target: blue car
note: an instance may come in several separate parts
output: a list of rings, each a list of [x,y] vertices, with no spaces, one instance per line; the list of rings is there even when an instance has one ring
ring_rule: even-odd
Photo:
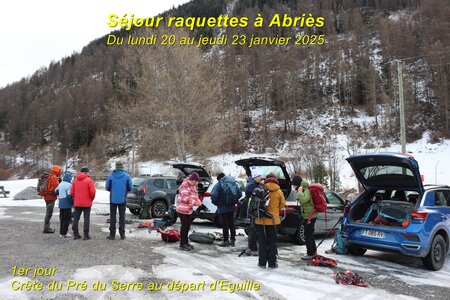
[[[443,267],[449,250],[450,230],[450,187],[443,185],[423,185],[417,162],[412,156],[394,153],[379,153],[350,156],[347,160],[353,169],[364,190],[344,211],[342,226],[342,236],[346,242],[349,253],[355,255],[363,255],[367,249],[395,252],[421,258],[425,267],[431,270],[438,270]]]

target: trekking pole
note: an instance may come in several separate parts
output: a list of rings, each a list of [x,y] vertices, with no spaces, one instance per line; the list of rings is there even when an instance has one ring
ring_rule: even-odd
[[[238,256],[239,257],[241,257],[246,251],[246,249],[243,249]]]
[[[336,227],[340,222],[341,224],[342,218],[341,216],[338,221],[336,223],[327,233],[322,239],[319,243],[316,248],[320,248],[319,247],[328,236]]]

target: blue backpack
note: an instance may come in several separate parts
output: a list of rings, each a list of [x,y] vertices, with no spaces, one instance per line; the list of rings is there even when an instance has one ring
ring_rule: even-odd
[[[222,194],[221,199],[224,203],[228,205],[232,205],[236,204],[241,197],[242,193],[234,177],[232,176],[223,176],[225,177],[221,178],[219,182],[222,189]]]
[[[333,252],[337,254],[342,254],[344,255],[348,253],[347,248],[343,239],[341,235],[341,228],[340,226],[335,236],[335,239],[333,244],[332,247]]]

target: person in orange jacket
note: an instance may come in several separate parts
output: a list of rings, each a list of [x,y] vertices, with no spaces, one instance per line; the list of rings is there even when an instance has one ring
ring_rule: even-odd
[[[264,186],[269,192],[269,202],[267,205],[267,211],[272,217],[270,218],[266,217],[256,218],[255,223],[258,240],[258,248],[259,254],[258,267],[265,268],[267,264],[270,269],[274,269],[278,267],[276,255],[277,255],[277,251],[276,240],[277,236],[276,225],[279,225],[281,222],[279,214],[279,210],[285,207],[286,203],[284,195],[280,188],[280,184],[275,175],[270,173],[266,177],[264,181]]]
[[[90,213],[93,201],[95,197],[96,191],[95,187],[94,182],[89,176],[89,169],[87,166],[83,166],[73,182],[71,190],[71,194],[74,200],[74,206],[75,210],[73,222],[72,226],[73,234],[74,239],[80,239],[81,235],[79,234],[78,225],[79,220],[82,212],[83,212],[84,223],[83,234],[83,240],[87,240],[91,239],[89,234],[90,218]]]
[[[57,196],[55,191],[58,186],[60,181],[61,171],[61,167],[57,165],[53,165],[51,169],[51,173],[48,179],[48,193],[44,197],[46,205],[46,213],[44,221],[44,228],[43,233],[53,233],[56,231],[50,227],[50,221],[53,214],[55,203]]]

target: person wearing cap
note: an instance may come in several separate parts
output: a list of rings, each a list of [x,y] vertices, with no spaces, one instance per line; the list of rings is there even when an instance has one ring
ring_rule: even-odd
[[[105,189],[110,192],[110,232],[107,238],[111,240],[115,240],[116,230],[116,215],[117,209],[119,212],[119,232],[121,240],[123,240],[126,238],[125,233],[125,218],[126,204],[127,196],[128,192],[132,190],[132,181],[130,176],[124,170],[123,164],[120,162],[116,162],[115,166],[115,170],[110,174],[106,180]]]
[[[188,241],[188,235],[190,227],[191,219],[191,215],[193,211],[193,206],[199,206],[202,204],[200,200],[198,195],[197,186],[199,180],[199,176],[195,171],[185,179],[183,181],[179,188],[177,201],[176,210],[181,222],[180,237],[180,249],[185,251],[189,251],[194,248]]]
[[[53,165],[51,169],[51,173],[48,178],[48,193],[44,197],[46,205],[46,213],[44,221],[44,228],[43,233],[53,233],[56,231],[50,227],[50,221],[53,214],[56,198],[57,200],[57,195],[55,191],[58,186],[60,181],[61,171],[61,167],[58,165]]]
[[[74,239],[80,239],[81,235],[79,234],[78,223],[82,212],[83,213],[84,225],[84,232],[83,240],[87,240],[91,239],[89,234],[90,218],[90,213],[93,201],[95,197],[96,191],[95,186],[93,180],[89,176],[89,169],[87,166],[83,166],[80,170],[75,179],[72,185],[71,191],[71,195],[74,200],[74,207],[75,209],[73,222],[72,227],[73,235]]]
[[[251,201],[252,194],[254,189],[258,187],[262,187],[262,174],[257,169],[251,170],[251,175],[248,179],[247,184],[245,188],[245,196],[243,204],[240,210],[240,218],[246,218],[247,216],[249,201]],[[258,256],[257,235],[255,225],[255,219],[250,217],[250,221],[247,227],[248,241],[248,249],[244,252],[248,255]]]

